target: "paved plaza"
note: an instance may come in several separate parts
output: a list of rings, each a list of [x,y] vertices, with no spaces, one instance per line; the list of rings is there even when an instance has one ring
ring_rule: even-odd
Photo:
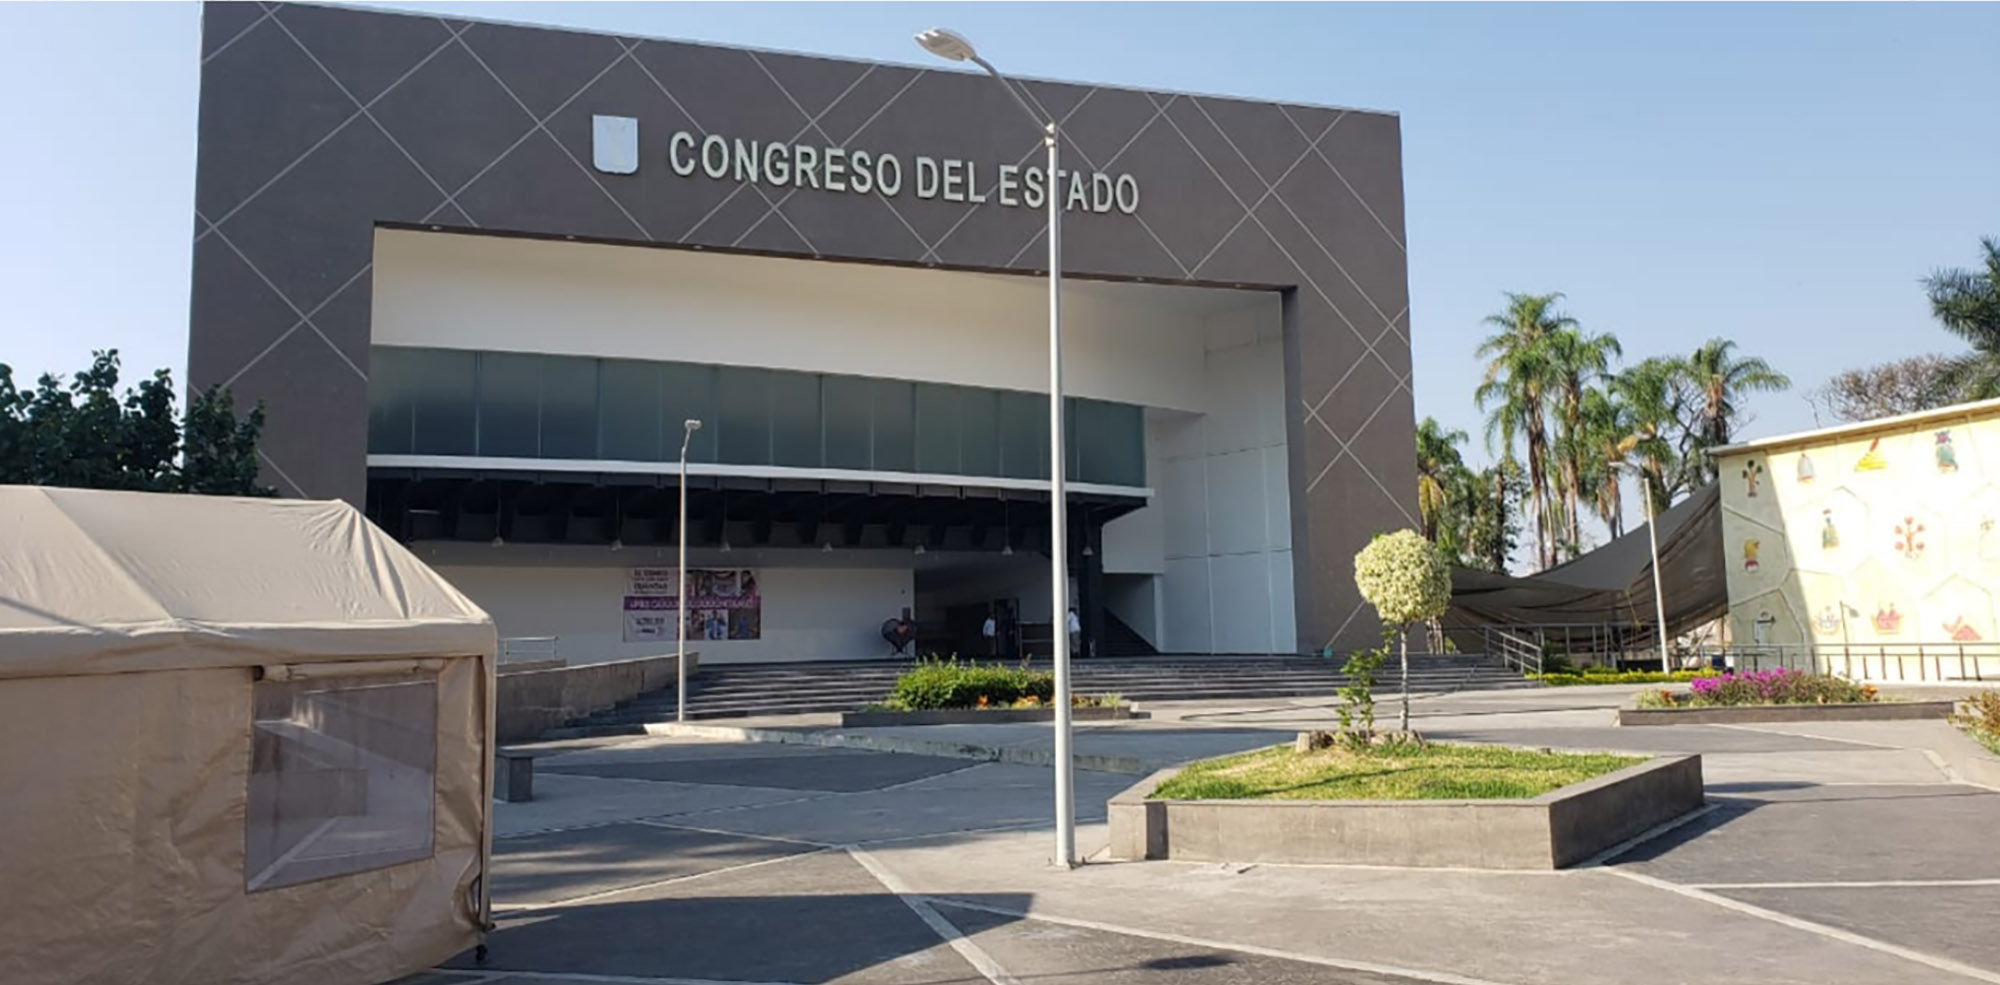
[[[1515,983],[1529,985],[1999,983],[2000,791],[1958,782],[1952,763],[1967,747],[1940,722],[1616,728],[1612,710],[1632,689],[1578,688],[1429,695],[1418,702],[1419,728],[1433,738],[1568,748],[1701,753],[1711,802],[1704,813],[1577,869],[1551,873],[1104,861],[1106,800],[1138,776],[1097,770],[1076,773],[1080,850],[1092,859],[1074,872],[1050,868],[1051,771],[1015,754],[1010,762],[676,735],[560,744],[540,761],[535,803],[498,805],[496,931],[484,966],[467,955],[411,985],[583,985],[587,983],[922,983]],[[1078,752],[1140,766],[1268,744],[1331,721],[1331,701],[1163,705],[1152,720],[1079,728]],[[1042,748],[1046,725],[862,730],[960,748],[958,756]]]

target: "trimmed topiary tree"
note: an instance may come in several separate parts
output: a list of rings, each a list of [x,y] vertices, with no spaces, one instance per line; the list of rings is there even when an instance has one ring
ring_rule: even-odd
[[[1433,544],[1414,531],[1407,529],[1377,535],[1355,558],[1355,582],[1361,594],[1376,609],[1382,624],[1400,638],[1401,690],[1400,732],[1410,732],[1410,705],[1406,630],[1412,625],[1441,616],[1449,606],[1451,594],[1450,568]]]

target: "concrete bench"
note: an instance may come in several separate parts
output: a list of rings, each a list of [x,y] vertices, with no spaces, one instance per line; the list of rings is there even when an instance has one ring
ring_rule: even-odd
[[[504,802],[513,803],[533,801],[534,759],[540,754],[533,751],[504,749],[497,752],[495,774],[496,797]]]

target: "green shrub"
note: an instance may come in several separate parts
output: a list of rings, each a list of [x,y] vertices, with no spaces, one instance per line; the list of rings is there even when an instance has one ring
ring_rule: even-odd
[[[1653,671],[1616,671],[1604,668],[1586,668],[1579,672],[1548,671],[1545,663],[1545,673],[1529,676],[1550,686],[1566,686],[1622,684],[1685,683],[1699,679],[1721,676],[1721,672],[1709,669],[1667,672]]]
[[[982,665],[972,662],[960,663],[955,657],[945,661],[934,657],[918,663],[899,678],[884,704],[895,710],[913,711],[955,708],[1007,707],[1028,697],[1045,704],[1053,696],[1053,675],[998,664]]]
[[[1953,715],[1952,721],[1996,755],[2000,755],[2000,691],[1986,690],[1965,701],[1965,712]]]

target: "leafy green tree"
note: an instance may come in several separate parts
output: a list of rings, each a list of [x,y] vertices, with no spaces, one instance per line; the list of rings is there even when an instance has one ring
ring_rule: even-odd
[[[1816,407],[1823,406],[1837,421],[1858,422],[1939,408],[1978,397],[1979,387],[1965,388],[1967,363],[1981,358],[1976,353],[1953,357],[1931,354],[1910,357],[1841,372],[1811,394]]]
[[[1538,566],[1545,568],[1554,565],[1554,534],[1549,483],[1550,445],[1547,410],[1555,384],[1550,337],[1557,332],[1578,327],[1576,321],[1558,310],[1561,293],[1527,294],[1509,292],[1507,308],[1484,319],[1484,323],[1499,329],[1478,346],[1477,357],[1487,360],[1484,378],[1474,396],[1478,405],[1489,413],[1485,434],[1489,445],[1512,450],[1517,437],[1526,444],[1526,484],[1533,509]]]
[[[67,381],[47,373],[25,391],[15,384],[11,367],[0,363],[0,483],[149,491],[272,496],[273,491],[257,485],[256,443],[265,419],[261,405],[238,422],[228,390],[216,386],[192,396],[185,416],[175,418],[175,389],[169,373],[162,369],[119,396],[119,358],[115,350],[95,352],[92,365]]]
[[[1418,426],[1416,433],[1418,484],[1418,502],[1423,536],[1437,544],[1449,555],[1456,556],[1461,539],[1459,534],[1464,465],[1458,446],[1468,439],[1464,431],[1442,427],[1434,418],[1426,417]]]
[[[1510,458],[1504,458],[1493,467],[1465,474],[1462,500],[1465,505],[1463,539],[1459,559],[1469,567],[1503,574],[1507,572],[1509,559],[1518,544],[1522,529],[1519,514],[1525,492],[1525,480],[1519,463]]]

